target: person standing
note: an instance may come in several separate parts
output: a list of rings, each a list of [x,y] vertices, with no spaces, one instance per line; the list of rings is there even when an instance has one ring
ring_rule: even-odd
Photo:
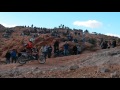
[[[16,55],[17,53],[15,49],[13,49],[11,54],[12,60],[12,64],[14,60],[16,64]]]
[[[46,60],[47,52],[47,46],[43,45],[40,50],[40,51],[44,56]]]
[[[80,54],[81,53],[81,49],[80,45],[77,45],[77,54]]]
[[[48,48],[48,58],[51,58],[52,48],[51,44]]]
[[[36,61],[39,57],[39,53],[38,46],[37,46],[35,51],[36,53],[36,57],[35,55],[36,59]]]
[[[86,41],[85,36],[86,38],[85,32],[82,31],[82,50],[86,49],[85,48],[85,43]]]
[[[10,64],[10,60],[11,54],[9,50],[8,50],[5,56],[6,60],[6,64]]]
[[[108,41],[108,47],[106,48],[110,49],[111,45],[111,43],[112,42]]]
[[[113,39],[112,44],[112,48],[116,47],[116,41],[117,40]]]
[[[77,46],[75,44],[73,47],[73,54],[76,55],[77,55]]]
[[[69,51],[68,52],[69,46],[70,45],[66,42],[64,45],[64,54],[65,56],[68,55]]]
[[[54,53],[56,53],[56,49],[59,49],[59,41],[56,40],[54,44]]]

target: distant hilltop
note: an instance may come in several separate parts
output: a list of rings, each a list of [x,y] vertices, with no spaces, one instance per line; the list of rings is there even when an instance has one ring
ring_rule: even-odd
[[[77,29],[73,28],[73,29],[70,28],[62,24],[61,24],[57,27],[52,28],[38,27],[34,26],[33,24],[30,26],[23,25],[21,26],[10,27],[6,27],[1,24],[0,25],[0,32],[5,32],[7,30],[13,29],[14,32],[15,28],[20,29],[27,29],[25,30],[26,32],[28,28],[30,31],[30,29],[39,30],[37,31],[42,30],[61,30],[59,29],[63,30],[67,30],[72,31],[70,30],[77,32],[77,31],[80,32],[92,34],[98,35],[102,35],[105,36],[103,35],[108,36],[110,35],[107,35],[95,32],[90,33],[89,30],[85,29],[87,30]],[[113,37],[117,37],[118,36],[111,36]],[[120,37],[118,37],[118,38],[119,38]]]

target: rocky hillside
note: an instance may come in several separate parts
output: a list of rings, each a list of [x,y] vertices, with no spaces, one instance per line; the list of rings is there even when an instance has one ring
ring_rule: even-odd
[[[67,40],[67,33],[66,35],[67,30],[66,29],[62,29],[60,28],[59,30],[59,28],[51,30],[51,31],[56,32],[57,32],[57,34],[61,37],[51,36],[52,32],[48,33],[45,33],[44,31],[48,32],[47,31],[47,29],[39,29],[41,28],[37,29],[36,28],[34,29],[29,27],[17,26],[13,28],[9,28],[5,29],[6,32],[4,32],[0,33],[0,58],[4,58],[5,54],[6,53],[8,49],[17,49],[19,52],[22,48],[23,50],[23,44],[28,42],[29,40],[32,36],[30,35],[25,35],[23,36],[21,35],[23,32],[27,34],[31,34],[29,33],[30,29],[33,35],[36,34],[37,34],[39,33],[35,30],[37,30],[41,33],[36,37],[35,38],[34,46],[36,47],[37,45],[40,50],[40,47],[44,44],[53,45],[55,40],[56,40],[56,39],[60,41],[60,49],[64,48],[63,47],[63,45],[65,42],[63,41]],[[116,37],[108,36],[100,34],[95,34],[85,33],[84,37],[85,39],[84,47],[86,50],[90,50],[99,49],[99,45],[101,41],[101,38],[104,38],[104,40],[109,40],[116,39],[117,41],[117,45],[119,45],[120,43],[120,39]],[[81,32],[82,31],[76,30],[71,30],[70,28],[69,33],[74,38],[72,39],[76,39],[78,40],[78,44],[82,46],[83,42],[83,36]],[[76,44],[71,41],[67,42],[69,43],[71,48]],[[80,35],[76,34],[77,35],[73,34],[76,32],[80,32]],[[0,28],[2,28],[3,31],[5,27],[1,25]],[[7,35],[6,37],[3,37],[3,34],[5,34],[5,36],[7,32]],[[48,30],[50,30],[49,28]],[[34,32],[36,33],[33,33]]]
[[[120,58],[119,60],[120,54],[120,50],[119,52],[120,47],[118,45],[120,44],[120,42],[119,38],[115,37],[108,36],[100,34],[95,34],[85,33],[85,41],[84,45],[85,49],[83,50],[81,54],[77,55],[73,55],[61,57],[56,57],[56,58],[52,56],[52,58],[48,59],[47,60],[45,64],[39,64],[38,61],[32,61],[22,66],[17,63],[15,64],[5,64],[5,53],[6,53],[8,49],[17,49],[19,52],[22,48],[23,50],[23,44],[28,42],[30,40],[29,39],[33,36],[29,35],[22,36],[21,33],[26,32],[24,33],[29,34],[29,30],[34,30],[29,27],[25,27],[19,26],[20,27],[15,27],[7,30],[9,33],[10,37],[8,38],[2,37],[2,36],[4,32],[1,32],[0,35],[0,77],[3,78],[49,78],[76,78],[86,78],[97,77],[95,78],[104,77],[119,77],[119,70]],[[57,29],[59,33],[60,37],[56,37],[51,35],[51,33],[44,33],[44,30],[40,31],[40,33],[36,38],[35,36],[34,46],[38,46],[39,49],[43,44],[51,45],[49,44],[53,45],[56,39],[60,41],[60,47],[58,48],[62,49],[65,42],[63,41],[67,40],[66,35],[66,31],[68,30],[62,29]],[[119,47],[114,48],[106,49],[101,50],[99,46],[100,42],[101,42],[101,38],[105,38],[103,39],[108,40],[116,39],[117,41],[117,46]],[[81,34],[79,35],[75,35],[74,33],[79,31],[71,30],[69,32],[73,37],[73,38],[78,40],[78,43],[76,44],[82,45],[83,43],[82,38],[83,40],[83,36]],[[73,41],[68,41],[68,42],[71,48],[73,46],[77,43],[71,42]],[[3,26],[2,30],[4,30],[6,28]],[[12,29],[12,33],[8,31],[10,30],[11,31]]]

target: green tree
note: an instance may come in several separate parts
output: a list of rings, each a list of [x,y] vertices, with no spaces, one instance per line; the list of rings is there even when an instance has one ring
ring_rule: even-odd
[[[59,28],[61,27],[60,25]]]
[[[31,28],[33,28],[33,24],[32,23]]]
[[[87,29],[83,32],[88,33],[89,33],[89,31]]]
[[[64,25],[62,25],[63,30],[64,29]]]

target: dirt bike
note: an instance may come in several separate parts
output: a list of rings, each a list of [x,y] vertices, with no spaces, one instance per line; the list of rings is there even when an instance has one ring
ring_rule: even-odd
[[[39,55],[37,59],[34,55],[29,55],[29,54],[24,52],[23,54],[22,52],[20,57],[18,57],[18,63],[22,64],[26,64],[27,61],[39,60],[37,61],[41,64],[43,64],[47,61],[46,60],[43,54]]]

